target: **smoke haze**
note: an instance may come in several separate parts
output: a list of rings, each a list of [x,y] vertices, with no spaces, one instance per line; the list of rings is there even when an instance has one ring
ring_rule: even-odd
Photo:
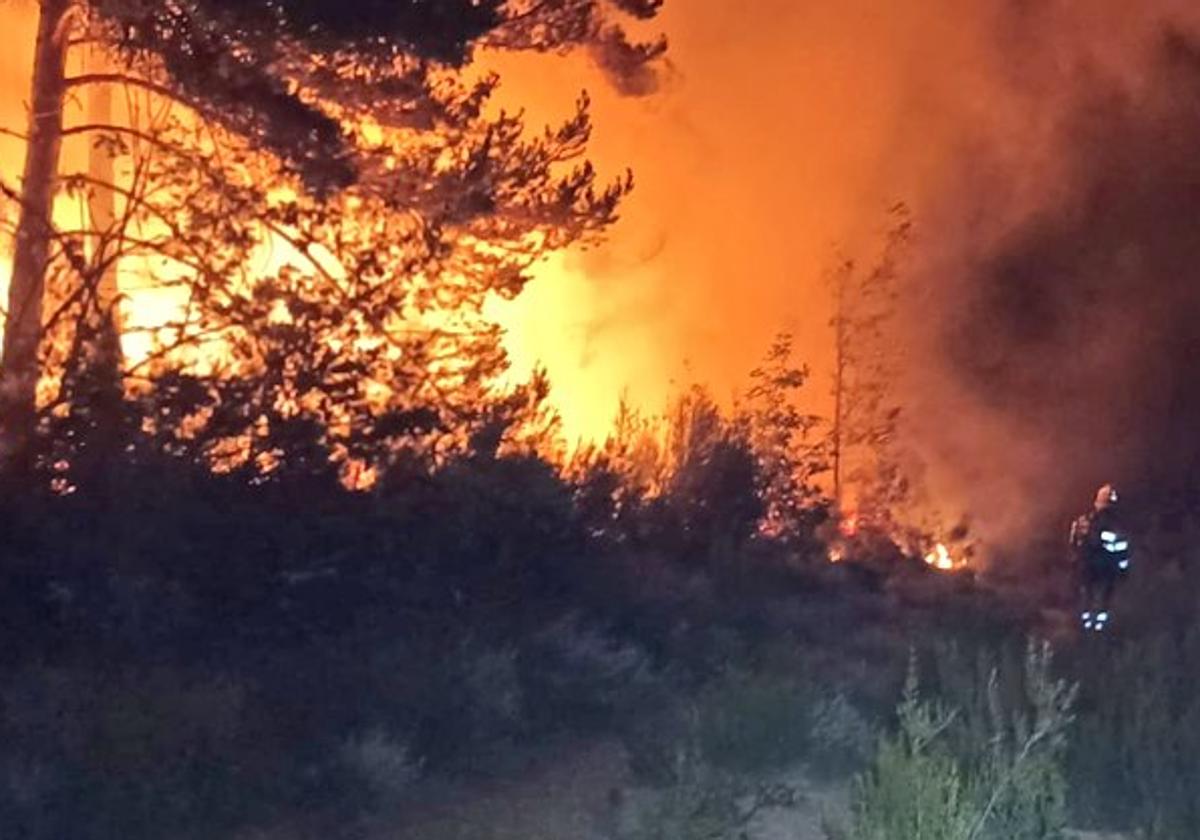
[[[992,542],[1060,523],[1105,479],[1131,483],[1134,493],[1187,478],[1200,447],[1200,398],[1194,391],[1200,356],[1200,295],[1194,275],[1200,262],[1200,53],[1194,4],[1032,0],[814,3],[675,1],[665,15],[672,69],[655,97],[625,100],[567,64],[556,86],[537,86],[516,67],[509,82],[522,96],[537,89],[543,106],[586,85],[597,95],[597,156],[607,166],[632,165],[640,184],[610,242],[595,255],[571,258],[530,290],[513,322],[515,356],[542,357],[565,388],[563,411],[579,430],[600,431],[622,386],[641,404],[656,404],[687,360],[689,374],[725,394],[752,367],[776,329],[795,331],[800,354],[814,367],[813,400],[824,409],[830,357],[829,300],[820,279],[838,246],[852,254],[871,252],[879,240],[889,203],[904,199],[914,210],[917,231],[895,346],[905,355],[908,426],[926,463],[934,496],[949,508],[969,510]]]
[[[1093,488],[1109,479],[1126,485],[1134,499],[1188,488],[1198,455],[1200,335],[1200,294],[1195,277],[1200,261],[1200,166],[1194,153],[1200,141],[1200,55],[1195,38],[1197,15],[1182,4],[1148,4],[1135,13],[1121,3],[1020,3],[1003,8],[992,53],[998,90],[1015,122],[981,120],[965,144],[966,153],[946,159],[951,178],[924,200],[922,265],[912,278],[927,328],[910,336],[920,363],[912,368],[923,442],[949,492],[989,519],[993,538],[1056,522],[1087,505]],[[922,324],[915,307],[906,324]]]
[[[525,106],[534,125],[566,115],[582,88],[593,94],[596,129],[593,156],[610,175],[632,166],[639,186],[605,246],[552,258],[521,300],[498,311],[510,331],[509,346],[518,369],[546,363],[570,434],[603,435],[622,395],[653,411],[675,383],[696,379],[723,395],[743,381],[779,329],[794,332],[799,355],[814,368],[813,407],[827,410],[830,305],[821,278],[838,248],[855,255],[877,245],[889,204],[903,199],[913,210],[917,231],[896,344],[905,352],[910,423],[936,492],[948,506],[972,509],[993,539],[1058,520],[1066,510],[1085,505],[1102,479],[1134,483],[1132,489],[1185,482],[1200,454],[1200,287],[1195,276],[1200,260],[1200,15],[1193,2],[1096,0],[841,0],[669,0],[662,18],[648,25],[671,39],[667,65],[651,76],[624,73],[620,43],[600,55],[495,57],[509,104]],[[1,59],[4,126],[22,128],[32,26],[32,7],[0,6],[13,46]],[[20,147],[4,140],[2,169],[9,179],[20,171]]]

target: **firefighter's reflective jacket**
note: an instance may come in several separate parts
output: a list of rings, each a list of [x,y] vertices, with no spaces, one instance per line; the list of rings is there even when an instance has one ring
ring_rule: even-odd
[[[1129,570],[1132,560],[1131,541],[1117,520],[1116,512],[1110,506],[1081,515],[1072,523],[1070,543],[1078,561],[1093,572],[1125,572]]]

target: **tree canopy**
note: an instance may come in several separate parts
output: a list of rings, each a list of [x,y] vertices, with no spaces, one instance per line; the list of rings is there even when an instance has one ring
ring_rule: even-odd
[[[322,450],[339,458],[393,449],[399,440],[466,440],[473,426],[496,422],[498,413],[533,411],[544,382],[505,398],[495,388],[506,364],[497,327],[482,315],[487,300],[518,295],[540,255],[603,233],[633,183],[628,174],[604,185],[584,156],[591,127],[586,94],[563,124],[530,133],[522,117],[492,107],[497,76],[462,72],[476,47],[546,51],[592,48],[600,64],[615,38],[628,48],[623,72],[649,72],[664,44],[633,44],[619,24],[620,16],[654,17],[658,2],[563,0],[538,3],[436,2],[381,3],[278,2],[94,0],[89,31],[119,57],[111,71],[64,78],[64,91],[91,85],[126,85],[153,102],[139,123],[66,125],[61,135],[83,134],[121,164],[110,184],[88,171],[58,171],[58,187],[82,196],[110,190],[120,210],[106,230],[91,221],[49,231],[52,242],[39,370],[53,375],[58,389],[44,404],[59,417],[85,411],[78,388],[95,389],[96,377],[79,370],[97,360],[97,277],[118,260],[133,266],[173,299],[170,316],[135,326],[149,351],[120,374],[118,387],[136,386],[146,418],[142,426],[208,458],[235,443],[236,460],[278,465],[281,429],[301,427]]]
[[[545,0],[529,2],[494,0],[368,0],[351,4],[326,0],[192,0],[164,3],[147,0],[95,0],[95,11],[110,28],[109,38],[128,55],[157,58],[173,90],[206,115],[287,159],[319,190],[344,184],[355,177],[352,140],[327,106],[347,96],[363,98],[352,89],[366,78],[372,80],[371,104],[401,120],[426,83],[431,63],[443,67],[462,68],[479,45],[509,50],[563,51],[582,47],[593,48],[601,66],[625,79],[642,75],[665,50],[665,42],[631,43],[613,13],[649,20],[658,12],[662,0]]]

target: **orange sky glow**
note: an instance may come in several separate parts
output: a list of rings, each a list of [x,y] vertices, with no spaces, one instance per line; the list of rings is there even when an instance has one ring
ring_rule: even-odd
[[[922,149],[906,149],[907,166],[892,169],[904,131],[900,114],[923,104],[912,97],[929,62],[916,60],[928,38],[942,35],[944,61],[958,62],[954,44],[970,51],[970,29],[948,3],[926,2],[901,13],[882,13],[878,3],[856,0],[836,5],[767,0],[752,15],[722,0],[676,0],[654,24],[671,39],[670,63],[659,92],[646,98],[621,97],[582,56],[484,56],[482,60],[502,73],[501,105],[524,108],[533,127],[564,117],[583,88],[593,96],[596,129],[590,155],[608,176],[632,167],[638,184],[606,242],[593,250],[552,254],[520,299],[488,310],[505,327],[515,378],[541,364],[548,369],[568,440],[597,439],[609,429],[621,397],[644,410],[657,411],[671,391],[697,380],[725,399],[741,383],[781,329],[795,334],[798,354],[819,373],[810,393],[816,407],[824,407],[829,350],[828,301],[820,279],[838,246],[851,250],[878,234],[886,206],[899,196],[912,202],[931,172],[929,145],[941,134],[937,112],[926,113]],[[0,17],[13,47],[0,56],[0,125],[23,128],[33,26],[32,9],[3,6]],[[169,294],[141,287],[136,266],[124,266],[120,284],[132,300],[124,315],[132,326],[149,326],[174,304]],[[18,177],[23,154],[19,141],[0,139],[0,171],[9,180]],[[134,359],[148,347],[148,338],[130,336],[125,348]],[[81,212],[76,202],[61,200],[57,212],[65,217]],[[81,160],[86,150],[77,142],[64,149],[67,160]]]

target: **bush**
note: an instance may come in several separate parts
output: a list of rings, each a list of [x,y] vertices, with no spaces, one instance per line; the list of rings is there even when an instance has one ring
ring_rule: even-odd
[[[981,691],[989,698],[990,724],[985,734],[964,725],[962,710],[921,698],[914,661],[898,711],[899,732],[883,739],[870,770],[857,781],[853,798],[853,822],[844,835],[850,840],[1040,840],[1059,837],[1065,825],[1064,788],[1060,767],[1076,690],[1051,677],[1049,649],[1030,645],[1024,661],[1025,701],[1015,707],[1001,699],[999,669],[992,668]]]
[[[203,836],[250,818],[262,800],[248,795],[240,770],[252,762],[239,760],[244,721],[245,689],[227,678],[165,669],[104,672],[81,669],[32,669],[10,678],[3,693],[0,732],[5,747],[0,782],[0,820],[7,836],[27,838],[146,838]]]
[[[700,707],[701,742],[707,761],[732,772],[756,774],[792,768],[803,763],[812,774],[825,778],[839,777],[864,767],[874,745],[875,735],[869,723],[842,693],[816,688],[805,679],[764,673],[759,675],[732,674],[712,688],[704,697]]]
[[[529,730],[529,706],[518,666],[518,652],[512,647],[490,648],[469,639],[435,651],[437,657],[414,664],[408,671],[393,676],[394,701],[404,705],[403,713],[393,716],[391,731],[404,731],[411,737],[406,742],[413,759],[432,772],[491,771],[498,769]],[[371,704],[375,719],[386,722],[385,698],[374,698]]]
[[[672,751],[668,783],[655,790],[635,811],[626,834],[628,840],[720,840],[732,836],[734,829],[745,822],[738,801],[740,792],[732,776],[704,762],[695,740],[693,730],[692,736],[676,742]]]
[[[414,759],[407,744],[398,741],[381,728],[373,728],[364,733],[346,738],[339,752],[339,761],[352,778],[367,791],[375,807],[385,809],[397,803],[419,778],[421,773],[420,763]]]
[[[745,837],[749,826],[759,812],[766,808],[793,807],[796,803],[798,794],[788,786],[757,781],[715,765],[706,759],[701,741],[703,726],[698,711],[693,710],[679,719],[682,723],[669,751],[664,783],[638,802],[623,832],[623,840],[724,840],[735,837]]]
[[[721,768],[740,773],[753,773],[784,768],[797,763],[807,756],[810,743],[810,708],[813,692],[795,680],[776,677],[734,674],[727,677],[703,697],[699,711],[700,745],[706,759]]]
[[[823,779],[840,777],[864,767],[874,745],[875,735],[869,723],[842,693],[815,688],[803,678],[771,672],[756,674],[732,671],[704,689],[694,703],[662,705],[634,719],[623,733],[633,774],[641,782],[661,789],[679,783],[679,751],[688,743],[697,751],[697,760],[714,771],[744,780],[777,778],[780,772],[803,768]]]
[[[820,778],[840,777],[857,771],[866,765],[870,758],[877,736],[875,730],[860,711],[841,693],[832,693],[820,698],[812,707],[808,717],[809,742],[808,765],[811,771]]]
[[[484,741],[493,737],[506,738],[514,736],[524,728],[525,712],[524,694],[517,669],[517,651],[511,647],[498,650],[484,650],[466,657],[461,664],[460,676],[469,715],[464,724]]]
[[[1085,678],[1078,735],[1073,744],[1069,764],[1072,809],[1080,823],[1089,827],[1125,830],[1138,829],[1150,840],[1183,840],[1194,837],[1200,820],[1200,699],[1195,695],[1193,675],[1200,664],[1200,630],[1195,630],[1179,639],[1161,634],[1131,641],[1118,650],[1096,651],[1081,663]]]
[[[530,723],[539,731],[592,731],[623,725],[648,707],[659,703],[667,690],[662,676],[656,671],[647,652],[634,643],[616,637],[577,613],[571,613],[530,638],[522,647],[518,662],[521,684],[527,696],[537,700],[529,708]]]

